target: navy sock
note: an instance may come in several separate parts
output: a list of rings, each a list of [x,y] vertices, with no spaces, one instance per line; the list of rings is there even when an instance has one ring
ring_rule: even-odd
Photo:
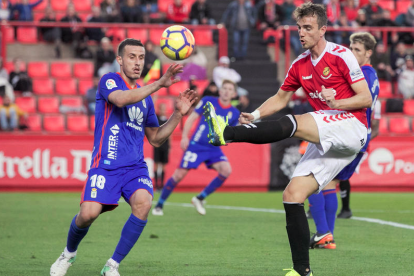
[[[328,232],[329,230],[328,223],[326,218],[325,207],[325,199],[323,194],[322,192],[317,194],[313,194],[308,198],[310,206],[310,210],[312,214],[313,219],[315,223],[317,231],[320,234],[324,234]]]
[[[197,197],[200,200],[202,200],[212,193],[222,185],[227,178],[219,174],[216,178],[213,179],[210,183]]]
[[[172,176],[167,182],[163,188],[161,193],[160,197],[156,206],[156,208],[163,208],[163,205],[174,189],[177,184],[173,179]]]
[[[335,189],[329,189],[331,190],[326,190],[322,191],[325,203],[325,210],[327,223],[330,231],[333,235],[335,223],[337,210],[338,208],[338,201],[336,191]]]
[[[89,226],[85,228],[79,228],[75,223],[77,215],[76,214],[72,221],[70,227],[68,234],[67,241],[67,250],[70,252],[74,252],[77,250],[78,246],[84,237],[87,233],[89,229]]]
[[[131,214],[129,218],[125,224],[123,228],[119,242],[112,257],[112,259],[119,263],[123,260],[130,251],[132,247],[133,247],[140,236],[147,222],[147,220],[144,221]]]

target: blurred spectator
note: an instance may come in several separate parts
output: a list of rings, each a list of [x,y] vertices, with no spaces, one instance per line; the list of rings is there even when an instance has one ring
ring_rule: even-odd
[[[206,55],[204,54],[198,46],[195,46],[193,53],[190,56],[190,57],[185,60],[188,63],[192,63],[204,68],[206,68],[208,63]]]
[[[169,5],[167,11],[167,22],[170,23],[186,23],[189,21],[188,14],[189,13],[187,5],[183,4],[181,0],[174,0],[174,2]]]
[[[193,3],[193,4],[191,8],[190,15],[191,24],[196,25],[202,24],[204,25],[208,24],[211,25],[215,25],[215,21],[212,17],[211,9],[208,3],[206,3],[206,0],[198,0]]]
[[[367,18],[366,13],[364,9],[359,9],[358,12],[356,21],[357,25],[358,26],[362,27],[363,26],[367,26]]]
[[[99,42],[105,36],[104,33],[101,28],[86,28],[85,31],[87,36],[89,40],[93,40]],[[92,14],[87,20],[87,22],[92,23],[96,23],[105,22],[105,20],[101,15],[101,11],[99,7],[93,5],[92,10]]]
[[[233,54],[235,58],[243,60],[246,56],[249,42],[249,38],[250,28],[255,26],[256,17],[255,10],[250,1],[242,0],[235,0],[230,3],[224,13],[221,21],[228,24],[233,33]]]
[[[101,14],[103,18],[104,18],[106,22],[122,22],[122,19],[117,4],[115,0],[103,0],[100,5],[101,9]]]
[[[218,92],[218,88],[214,81],[211,81],[208,86],[207,86],[203,92],[203,93],[202,97],[209,96],[217,97],[219,96]]]
[[[141,3],[141,7],[143,14],[143,20],[145,23],[149,23],[151,19],[157,20],[155,19],[157,19],[161,21],[162,23],[165,16],[163,13],[158,13],[158,4],[157,0],[141,0],[140,3]]]
[[[355,2],[354,0],[347,0],[343,8],[343,10],[345,13],[347,17],[348,21],[352,23],[353,22],[357,19],[358,11],[358,7],[356,7]]]
[[[12,6],[9,0],[1,0],[0,9],[0,20],[6,20],[10,19],[11,9],[12,11]]]
[[[90,114],[95,114],[96,100],[96,94],[98,87],[100,78],[94,77],[93,82],[93,87],[89,88],[86,93],[86,98],[88,110],[89,115]]]
[[[83,36],[81,28],[79,27],[77,23],[82,21],[78,15],[76,13],[75,8],[73,4],[69,4],[67,8],[67,13],[61,20],[61,22],[67,22],[71,23],[71,27],[69,28],[63,28],[61,29],[62,35],[62,41],[65,43],[69,43],[73,42],[74,46],[77,47],[79,42]]]
[[[123,22],[128,23],[142,23],[143,21],[143,16],[141,7],[136,3],[136,0],[127,0],[125,4],[121,6],[121,15],[123,19]]]
[[[397,26],[397,25],[391,18],[391,14],[389,10],[383,10],[382,15],[383,16],[374,22],[374,26],[381,26],[379,27],[386,26]]]
[[[384,80],[391,81],[391,78],[394,73],[390,65],[390,58],[387,52],[386,51],[385,46],[381,43],[377,43],[375,51],[373,55],[372,54],[371,63],[372,65],[377,71],[378,78]]]
[[[407,56],[406,47],[404,43],[402,42],[400,42],[396,45],[395,50],[391,51],[391,67],[398,76],[401,71],[402,66],[405,64],[405,57]]]
[[[369,4],[368,5],[364,7],[364,9],[366,13],[367,21],[369,26],[375,26],[375,21],[377,21],[383,17],[383,10],[378,4],[378,0],[369,0]]]
[[[0,56],[0,78],[6,79],[8,82],[9,78],[9,74],[8,72],[4,67],[4,63],[2,58]]]
[[[21,3],[17,3],[12,6],[11,17],[12,21],[14,19],[20,21],[33,21],[33,16],[32,12],[33,8],[40,4],[43,0],[39,0],[31,4],[30,5],[29,0],[22,0]]]
[[[55,44],[55,57],[60,59],[61,55],[61,51],[60,47],[61,41],[61,29],[57,27],[40,27],[40,32],[44,41],[56,43]],[[51,6],[47,6],[45,10],[45,12],[44,17],[40,19],[40,22],[56,22],[56,19],[55,14]]]
[[[407,55],[405,59],[405,64],[402,68],[402,70],[399,76],[398,85],[399,92],[403,95],[404,99],[414,99],[414,63],[413,56],[409,55]]]
[[[27,117],[27,113],[20,109],[17,105],[13,103],[9,97],[5,96],[3,99],[3,103],[0,107],[0,126],[3,131],[12,130],[16,130],[19,126],[19,117]]]
[[[77,58],[86,59],[91,59],[93,58],[93,54],[91,50],[88,45],[88,41],[84,39],[80,40],[77,46],[75,51],[75,55]]]
[[[156,60],[160,58],[154,53],[155,48],[153,43],[149,40],[144,44],[145,50],[145,60],[144,67],[142,70],[141,76],[144,77],[146,76]]]
[[[109,38],[104,37],[101,41],[100,47],[98,49],[96,53],[95,74],[96,75],[102,76],[110,71],[111,66],[116,57],[113,47]]]
[[[219,60],[219,65],[217,66],[213,69],[213,79],[217,87],[221,87],[223,80],[227,79],[232,81],[235,83],[237,83],[241,81],[241,77],[239,73],[235,70],[231,68],[229,68],[230,60],[227,56],[221,56]]]
[[[351,34],[350,32],[344,31],[336,31],[334,40],[336,44],[345,45],[349,45],[350,43],[349,38]],[[347,16],[345,13],[341,13],[341,16],[340,16],[338,21],[334,24],[334,26],[345,27],[349,27],[352,25],[351,24],[348,20]]]
[[[409,7],[405,16],[405,21],[408,26],[414,26],[414,0],[412,0],[412,5]]]
[[[32,81],[30,77],[28,76],[26,71],[20,71],[21,65],[21,60],[17,58],[15,59],[14,60],[14,69],[10,74],[9,79],[9,83],[14,87],[12,88],[16,91],[27,92],[31,92],[32,90]],[[14,101],[14,98],[10,100]]]
[[[263,4],[262,3],[258,9],[258,20],[260,23],[259,28],[262,32],[263,31],[270,27],[276,29],[281,23],[283,18],[283,14],[282,7],[278,5],[272,0],[265,0]]]
[[[338,20],[339,22],[340,13],[341,15],[341,10],[339,0],[330,0],[326,6],[326,9],[328,20],[329,21],[333,24],[337,23]]]
[[[4,97],[3,98],[6,96],[13,102],[14,102],[15,97],[14,93],[13,88],[9,82],[9,80],[5,78],[1,77],[0,78],[0,97]]]
[[[244,112],[249,113],[253,112],[254,110],[250,104],[249,96],[249,92],[245,89],[241,87],[238,87],[237,89],[238,101],[237,108],[240,112]]]
[[[293,0],[284,0],[283,4],[282,5],[283,19],[282,23],[284,24],[282,25],[296,25],[296,21],[293,16],[293,13],[296,8],[296,5],[295,5]]]
[[[185,60],[185,64],[183,68],[183,72],[177,75],[181,80],[203,80],[207,78],[207,68],[206,70],[207,63],[207,59],[205,55],[199,48],[200,47],[195,47],[195,48],[191,56]]]

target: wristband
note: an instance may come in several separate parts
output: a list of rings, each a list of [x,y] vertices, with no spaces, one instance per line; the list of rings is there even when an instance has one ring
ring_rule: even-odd
[[[253,121],[255,121],[259,119],[260,119],[260,111],[256,109],[255,111],[250,114],[252,114],[254,118],[253,117]]]

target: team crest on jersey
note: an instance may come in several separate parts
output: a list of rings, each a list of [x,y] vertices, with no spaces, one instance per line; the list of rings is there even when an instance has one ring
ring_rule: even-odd
[[[106,85],[107,89],[111,89],[117,87],[116,83],[113,79],[109,79],[106,81]]]
[[[333,75],[331,74],[330,73],[330,69],[329,67],[325,67],[323,71],[323,77],[322,75],[320,76],[324,79],[328,79]]]
[[[146,107],[147,109],[146,101],[144,98],[142,101],[142,103],[145,109]]]
[[[232,119],[233,114],[230,110],[227,115],[228,119]]]
[[[200,100],[196,107],[196,109],[200,108],[203,104],[203,102],[204,101]]]

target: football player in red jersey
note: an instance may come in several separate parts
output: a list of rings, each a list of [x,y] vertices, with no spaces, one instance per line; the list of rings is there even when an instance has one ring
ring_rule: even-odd
[[[325,40],[325,34],[327,27],[327,17],[325,8],[321,5],[306,2],[295,10],[300,41],[306,52],[302,54],[293,62],[279,91],[252,113],[241,113],[239,120],[242,125],[234,127],[227,126],[223,119],[217,116],[212,108],[207,117],[210,128],[211,143],[215,145],[223,145],[229,142],[246,142],[258,144],[275,142],[291,137],[295,137],[310,142],[306,152],[298,164],[290,182],[283,194],[283,200],[286,213],[287,231],[292,253],[293,267],[286,276],[312,276],[309,260],[309,248],[310,234],[303,204],[307,197],[322,190],[346,166],[352,161],[366,142],[367,134],[366,108],[371,106],[372,100],[367,83],[356,59],[349,49]],[[292,95],[299,87],[303,87],[309,101],[315,111],[301,115],[287,115],[276,121],[267,121],[252,123],[257,119],[266,117],[279,111],[287,105]]]

